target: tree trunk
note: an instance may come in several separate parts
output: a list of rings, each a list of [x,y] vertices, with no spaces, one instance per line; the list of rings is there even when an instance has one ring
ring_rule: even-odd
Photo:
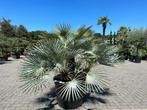
[[[68,60],[68,67],[70,70],[71,74],[74,74],[75,68],[75,61],[74,57]]]
[[[105,36],[106,27],[106,23],[101,24],[103,25],[103,36]]]

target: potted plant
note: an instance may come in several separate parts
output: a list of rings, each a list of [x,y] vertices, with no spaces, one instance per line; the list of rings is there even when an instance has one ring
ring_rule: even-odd
[[[26,44],[27,46],[26,42],[28,42],[22,39],[24,38],[19,38],[15,37],[14,39],[13,37],[13,44],[12,42],[13,46],[13,52],[16,59],[20,59],[21,53],[22,53],[24,48],[26,48]]]
[[[141,58],[142,58],[144,51],[143,53],[144,49],[145,45],[146,47],[146,43],[145,36],[146,38],[145,30],[141,29],[136,29],[128,33],[127,41],[128,43],[130,54],[130,59],[129,57],[130,61],[135,61],[133,62],[140,63],[141,62]]]
[[[17,51],[15,52],[16,58],[16,59],[20,59],[20,55],[21,55],[19,51]]]
[[[130,58],[130,54],[129,49],[131,49],[127,46],[129,46],[126,41],[119,41],[120,50],[120,54],[123,58],[124,60],[128,60]]]
[[[142,50],[143,55],[142,56],[142,60],[147,60],[147,48],[146,48]]]
[[[144,50],[143,49],[139,49],[137,48],[133,45],[131,45],[129,49],[130,53],[130,55],[129,60],[136,63],[141,63],[142,56],[144,55]]]
[[[110,65],[114,63],[118,62],[119,57],[117,53],[118,49],[117,46],[111,46],[106,44],[102,42],[98,44],[93,43],[93,33],[89,27],[84,26],[80,28],[75,32],[72,32],[69,25],[59,25],[55,33],[58,37],[58,39],[52,40],[43,40],[39,41],[36,45],[29,50],[26,58],[23,63],[21,72],[19,77],[25,82],[22,87],[25,91],[32,90],[37,90],[43,87],[44,84],[48,84],[48,82],[51,78],[50,73],[54,73],[55,74],[53,79],[55,84],[57,99],[59,106],[66,109],[73,109],[78,107],[82,105],[84,97],[88,94],[95,92],[100,93],[98,92],[103,92],[104,88],[103,88],[106,84],[104,76],[106,75],[98,71],[94,72],[93,67],[98,63]]]
[[[142,61],[143,60],[147,60],[147,41],[141,50]]]

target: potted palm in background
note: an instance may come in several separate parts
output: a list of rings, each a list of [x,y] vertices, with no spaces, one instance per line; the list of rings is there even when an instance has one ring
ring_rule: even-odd
[[[147,39],[146,39],[147,37],[146,30],[140,29],[136,29],[128,33],[127,42],[129,48],[130,56],[130,61],[133,61],[137,63],[140,63],[143,56],[145,56],[146,52],[145,54],[146,50],[146,47],[147,43],[146,45]]]
[[[120,54],[123,55],[124,59],[127,60],[128,60],[130,56],[129,47],[129,42],[127,40],[129,31],[130,33],[131,31],[131,29],[130,28],[125,26],[121,26],[117,32],[117,41],[118,43],[121,47]]]
[[[106,85],[105,74],[98,71],[95,72],[91,69],[98,63],[110,65],[119,61],[118,50],[117,46],[112,46],[108,45],[103,42],[95,43],[93,42],[94,36],[93,38],[94,33],[90,28],[92,27],[83,26],[76,31],[77,32],[72,32],[70,25],[64,25],[58,25],[55,33],[54,34],[58,38],[49,40],[41,40],[34,46],[30,49],[26,58],[22,64],[22,70],[20,74],[20,78],[25,82],[22,88],[26,91],[36,90],[40,89],[51,80],[51,73],[54,73],[54,78],[53,78],[55,85],[57,97],[58,104],[63,108],[70,109],[76,108],[82,105],[84,96],[93,92],[100,93],[98,92],[103,92],[104,88],[102,88]]]

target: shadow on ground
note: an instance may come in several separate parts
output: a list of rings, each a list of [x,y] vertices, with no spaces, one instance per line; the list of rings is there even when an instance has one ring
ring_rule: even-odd
[[[56,98],[55,88],[52,88],[50,91],[43,96],[36,99],[35,103],[41,104],[45,104],[46,106],[47,107],[36,109],[39,110],[53,110],[56,104],[57,105],[58,104]],[[93,103],[101,103],[106,104],[107,102],[107,100],[101,97],[96,97],[91,95],[87,95],[84,99],[84,102]],[[109,88],[106,88],[103,93],[98,93],[98,96],[110,96],[114,94],[110,92]]]
[[[0,65],[8,63],[10,63],[14,60],[10,60],[4,61],[0,59]]]
[[[84,102],[93,103],[101,103],[106,104],[107,102],[106,98],[105,100],[103,96],[111,96],[115,94],[109,91],[111,90],[109,88],[105,88],[103,92],[99,93],[98,93],[95,95],[88,95],[84,98]]]
[[[56,97],[55,88],[51,88],[51,90],[42,97],[37,98],[35,102],[36,103],[41,104],[45,104],[46,106],[47,107],[36,109],[39,110],[52,110],[55,106],[56,105],[58,104],[56,100]]]

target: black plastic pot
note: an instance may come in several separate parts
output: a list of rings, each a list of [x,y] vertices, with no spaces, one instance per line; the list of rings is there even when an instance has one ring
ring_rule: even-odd
[[[127,60],[129,59],[130,54],[128,53],[124,53],[124,59]]]
[[[66,101],[62,99],[57,95],[57,101],[59,106],[65,109],[74,109],[81,106],[83,104],[84,100],[84,98],[82,98],[78,100],[74,101],[71,99],[70,101]],[[57,89],[58,88],[62,85],[62,84],[57,81],[63,81],[64,82],[63,76],[62,75],[58,75],[54,77],[54,82],[56,79],[55,86],[56,91]],[[67,81],[66,80],[66,82],[67,82]]]
[[[8,61],[8,56],[5,56],[3,57],[4,61]]]
[[[135,58],[135,56],[131,55],[129,57],[129,61],[134,62]]]
[[[135,56],[134,60],[135,58],[134,62],[137,63],[141,63],[141,57],[137,56]]]
[[[20,52],[16,52],[15,55],[16,55],[16,59],[20,59]]]
[[[61,98],[57,96],[57,101],[59,106],[65,109],[74,109],[79,107],[82,106],[83,102],[84,102],[83,99],[81,99],[74,101],[65,101],[61,99]]]
[[[142,60],[147,60],[147,55],[145,56],[144,57],[143,55]]]
[[[128,60],[128,56],[125,56],[124,59],[127,60]]]
[[[10,56],[9,52],[8,54],[5,54],[2,58],[2,60],[7,61],[8,61],[8,57]]]

